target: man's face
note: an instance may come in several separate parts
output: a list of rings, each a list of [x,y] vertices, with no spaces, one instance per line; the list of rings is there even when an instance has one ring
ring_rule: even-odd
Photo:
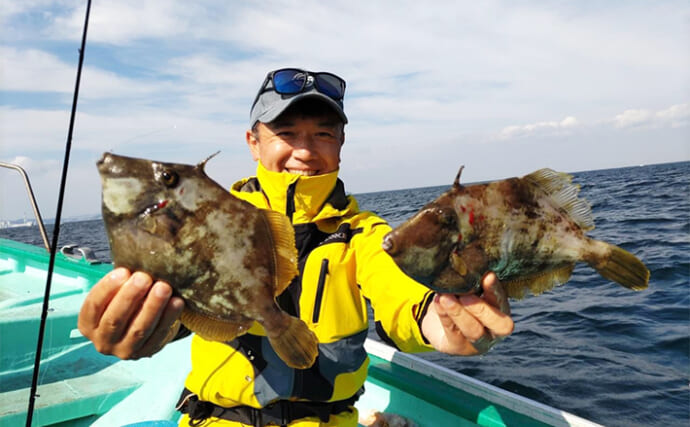
[[[259,122],[255,132],[247,131],[246,137],[253,159],[260,162],[268,170],[276,172],[288,172],[308,176],[324,174],[338,170],[340,160],[340,153],[344,138],[344,124],[330,115],[323,117],[305,117],[297,115],[285,115],[267,124]]]

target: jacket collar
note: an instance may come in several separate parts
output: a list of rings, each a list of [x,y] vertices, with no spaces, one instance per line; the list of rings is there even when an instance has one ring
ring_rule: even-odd
[[[313,222],[325,219],[343,216],[349,212],[357,212],[358,208],[355,199],[346,195],[342,181],[338,179],[338,171],[314,176],[303,176],[286,172],[277,172],[269,171],[259,162],[257,166],[256,179],[258,179],[258,189],[255,183],[251,185],[252,179],[242,181],[234,185],[233,189],[243,191],[261,191],[265,199],[266,207],[285,214],[290,217],[293,224]]]

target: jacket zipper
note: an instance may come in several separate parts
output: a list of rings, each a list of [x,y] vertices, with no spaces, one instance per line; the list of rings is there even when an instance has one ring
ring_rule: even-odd
[[[287,189],[286,200],[286,211],[285,213],[292,223],[293,217],[295,210],[295,200],[294,200],[296,189],[297,184],[298,180],[290,184]]]
[[[328,259],[323,259],[321,263],[321,267],[317,284],[317,289],[312,321],[317,324],[320,316],[320,309],[322,301],[325,285],[326,277],[328,273]]]

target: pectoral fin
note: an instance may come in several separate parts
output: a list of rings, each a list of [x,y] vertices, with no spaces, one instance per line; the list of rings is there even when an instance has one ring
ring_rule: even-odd
[[[174,216],[159,213],[157,214],[146,214],[138,216],[137,225],[138,228],[150,234],[161,238],[162,239],[169,241],[173,240],[182,226],[182,222]]]
[[[449,261],[445,268],[440,272],[430,287],[438,292],[449,292],[457,294],[475,293],[481,287],[480,282],[481,277],[488,271],[488,259],[479,243],[473,242],[459,250],[452,251],[449,257]]]
[[[461,257],[460,257],[459,253],[455,251],[451,253],[450,260],[453,268],[459,275],[464,276],[467,274],[467,267],[465,263]]]

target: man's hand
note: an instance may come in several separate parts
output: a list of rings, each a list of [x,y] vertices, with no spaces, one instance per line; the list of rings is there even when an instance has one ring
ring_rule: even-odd
[[[435,349],[445,353],[459,355],[472,355],[486,353],[494,344],[512,333],[514,325],[506,295],[495,274],[490,272],[482,280],[483,295],[469,295],[458,297],[451,294],[442,294],[436,295],[427,312],[422,322],[422,332]]]
[[[91,290],[83,303],[78,320],[78,328],[83,335],[93,342],[96,349],[103,354],[114,355],[122,359],[136,359],[153,355],[173,338],[179,326],[175,322],[179,317],[185,305],[181,298],[172,296],[172,288],[168,283],[158,281],[154,283],[150,275],[140,272],[132,274],[125,268],[117,268],[103,277]]]

